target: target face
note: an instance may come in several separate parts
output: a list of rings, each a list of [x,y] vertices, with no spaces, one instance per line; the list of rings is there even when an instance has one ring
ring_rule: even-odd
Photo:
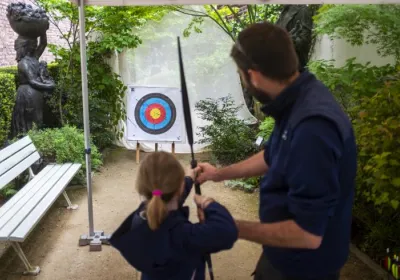
[[[141,98],[138,102],[135,108],[135,118],[136,122],[141,129],[147,133],[155,135],[164,133],[170,129],[174,125],[176,118],[176,109],[174,103],[166,95],[159,93],[150,93]]]

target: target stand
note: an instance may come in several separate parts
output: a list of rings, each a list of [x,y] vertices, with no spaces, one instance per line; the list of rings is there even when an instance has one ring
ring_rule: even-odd
[[[177,88],[163,87],[129,86],[129,91],[127,109],[127,141],[136,142],[136,162],[140,162],[140,144],[154,143],[154,150],[159,151],[159,144],[170,144],[172,153],[175,154],[175,143],[184,143],[185,139],[181,94],[180,89]]]

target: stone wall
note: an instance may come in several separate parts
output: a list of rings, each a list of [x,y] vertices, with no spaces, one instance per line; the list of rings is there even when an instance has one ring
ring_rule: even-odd
[[[32,4],[33,1],[27,0],[0,0],[0,66],[7,66],[16,65],[15,57],[14,42],[18,35],[13,31],[9,24],[8,20],[6,16],[7,12],[7,7],[10,3],[15,2],[23,2],[27,3]],[[65,44],[64,40],[60,38],[61,32],[52,24],[50,24],[50,28],[47,32],[48,42],[50,44],[64,45]],[[40,59],[48,62],[52,61],[54,58],[47,48]],[[69,29],[69,25],[68,21],[66,21],[61,23],[59,27],[62,31],[66,31]]]

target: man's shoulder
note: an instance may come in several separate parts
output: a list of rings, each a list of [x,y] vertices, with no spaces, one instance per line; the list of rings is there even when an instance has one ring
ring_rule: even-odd
[[[292,139],[295,141],[298,141],[306,143],[318,143],[325,146],[336,149],[343,150],[343,142],[341,138],[341,134],[335,122],[328,118],[321,116],[311,116],[301,121],[293,131]]]

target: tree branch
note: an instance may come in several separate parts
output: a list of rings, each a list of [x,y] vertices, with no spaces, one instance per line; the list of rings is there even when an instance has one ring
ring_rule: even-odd
[[[252,9],[252,5],[247,5],[247,9],[249,14],[250,23],[255,23],[255,20],[254,15]]]
[[[184,9],[176,7],[173,7],[172,9],[183,14],[192,16],[196,17],[206,17],[210,19],[216,23],[233,41],[235,41],[234,37],[232,35],[229,31],[229,29],[225,29],[219,22],[208,14],[206,13],[199,12],[192,10],[188,9]],[[193,14],[189,13],[192,12],[197,13],[199,14]],[[189,11],[191,11],[190,12],[186,12]]]
[[[209,17],[210,16],[206,13],[185,8],[175,7],[172,8],[172,9],[181,13],[193,16],[205,17]]]
[[[234,42],[235,40],[235,39],[232,33],[232,32],[226,24],[222,17],[218,11],[213,5],[209,5],[213,11],[217,14],[218,18],[221,20],[223,27],[223,28],[226,32],[232,39]],[[221,24],[217,21],[211,17],[209,18],[211,18],[217,23],[219,24],[221,28],[222,28]]]
[[[245,25],[241,19],[240,18],[238,14],[234,11],[230,5],[227,5],[228,8],[231,12],[236,20],[240,25],[243,29],[245,26]]]

